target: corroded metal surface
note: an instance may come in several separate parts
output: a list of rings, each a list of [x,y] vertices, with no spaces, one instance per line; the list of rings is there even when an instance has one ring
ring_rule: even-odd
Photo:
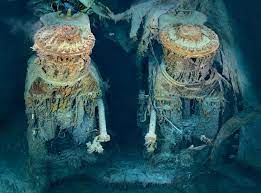
[[[203,25],[181,25],[173,27],[171,26],[164,28],[160,34],[160,39],[163,47],[164,53],[164,57],[165,69],[168,75],[175,81],[181,84],[193,85],[207,81],[213,77],[212,63],[217,50],[219,47],[219,40],[217,35],[210,29]]]
[[[158,72],[155,83],[154,92],[156,100],[157,99],[170,99],[174,96],[176,96],[188,98],[203,98],[207,96],[220,97],[221,97],[222,93],[220,93],[221,90],[219,82],[220,79],[217,73],[214,71],[211,73],[208,80],[201,83],[195,84],[183,84],[173,79],[167,72],[164,67],[162,65]]]
[[[70,80],[75,79],[84,74],[88,67],[90,63],[90,55],[93,48],[95,42],[95,38],[90,31],[84,31],[80,28],[76,26],[64,25],[53,25],[41,28],[36,34],[34,38],[35,42],[33,49],[37,52],[38,58],[35,62],[39,64],[45,73],[52,79],[60,81],[66,81]]]
[[[200,145],[204,143],[203,139],[213,139],[217,133],[220,126],[220,120],[223,115],[223,110],[226,105],[226,92],[230,90],[223,89],[230,86],[224,84],[222,77],[212,65],[214,57],[219,47],[219,40],[215,32],[203,25],[169,25],[160,32],[160,38],[163,49],[162,64],[153,65],[153,57],[150,61],[150,73],[149,82],[152,90],[150,94],[151,103],[148,109],[150,112],[155,111],[157,116],[157,124],[158,128],[153,130],[154,136],[160,136],[164,139],[160,143],[160,154],[167,159],[175,154],[179,154],[182,149],[191,146],[194,148],[193,140],[198,140]],[[149,143],[145,136],[145,144]],[[151,150],[147,146],[147,151]],[[152,142],[156,143],[157,139]]]
[[[85,23],[74,25],[73,17],[70,25],[67,18],[64,25],[61,18],[59,23],[52,25],[46,25],[37,32],[34,37],[35,43],[33,48],[36,52],[36,56],[31,57],[28,63],[28,68],[25,92],[26,113],[28,118],[28,132],[29,154],[37,160],[31,164],[39,162],[38,156],[42,159],[55,156],[63,151],[74,151],[70,147],[86,149],[86,143],[90,144],[92,151],[85,151],[87,158],[89,153],[97,152],[102,153],[103,149],[100,143],[109,141],[110,137],[107,133],[106,126],[105,111],[103,101],[103,92],[102,81],[90,57],[96,39],[90,30],[88,21]],[[102,120],[98,131],[96,123],[97,117]],[[35,149],[39,144],[42,149]],[[47,145],[52,142],[52,145]]]
[[[160,37],[163,47],[168,50],[172,52],[174,52],[178,55],[185,57],[202,57],[215,53],[219,46],[219,39],[215,32],[203,25],[179,25],[181,26],[173,27],[168,27],[163,30],[160,34]]]
[[[80,28],[76,26],[62,25],[52,25],[54,26],[49,26],[41,28],[36,34],[34,39],[35,41],[34,49],[40,54],[45,55],[54,55],[62,57],[70,57],[79,55],[82,56],[89,56],[94,45],[95,39],[94,35],[90,32],[84,36]]]

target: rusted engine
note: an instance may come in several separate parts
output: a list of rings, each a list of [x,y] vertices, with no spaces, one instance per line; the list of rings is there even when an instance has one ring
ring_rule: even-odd
[[[93,153],[103,153],[103,148],[101,143],[109,141],[110,137],[107,133],[106,126],[105,111],[103,97],[104,90],[102,80],[93,62],[90,57],[95,41],[95,36],[91,33],[89,24],[84,15],[75,18],[64,16],[56,16],[56,12],[45,16],[41,19],[45,25],[35,34],[33,50],[38,54],[30,58],[28,65],[28,69],[25,92],[26,112],[28,119],[28,140],[31,165],[44,164],[47,160],[68,159],[66,163],[75,164],[69,161],[70,159],[77,160],[76,164],[80,166],[82,161],[88,162],[88,157]],[[35,167],[42,168],[42,166],[36,166]]]
[[[160,43],[163,49],[162,64],[153,64],[152,59],[149,65],[149,89],[147,114],[150,115],[148,121],[149,128],[145,138],[145,145],[148,152],[154,152],[156,149],[157,140],[160,147],[158,153],[172,154],[186,148],[197,146],[204,144],[211,145],[211,142],[217,133],[224,119],[224,112],[228,103],[226,99],[231,90],[229,84],[213,66],[213,61],[216,53],[219,47],[219,39],[215,32],[203,25],[196,25],[184,24],[164,27],[160,32]]]

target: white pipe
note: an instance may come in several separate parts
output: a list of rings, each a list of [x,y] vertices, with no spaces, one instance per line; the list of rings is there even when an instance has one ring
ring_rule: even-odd
[[[145,137],[145,145],[147,149],[148,152],[154,152],[154,151],[156,147],[156,142],[157,138],[156,131],[156,111],[152,108],[150,117],[149,130]]]
[[[101,142],[106,142],[110,141],[110,137],[107,133],[106,122],[105,114],[105,110],[104,103],[102,99],[98,99],[97,101],[99,117],[99,127],[100,131],[99,140]]]
[[[150,117],[149,132],[147,133],[154,134],[155,136],[156,126],[156,111],[153,109],[152,108]]]

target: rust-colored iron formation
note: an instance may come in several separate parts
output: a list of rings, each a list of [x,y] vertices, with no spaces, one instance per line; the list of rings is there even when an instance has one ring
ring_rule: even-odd
[[[75,144],[78,148],[87,146],[88,152],[84,152],[88,158],[88,153],[103,152],[103,148],[100,143],[110,141],[110,136],[107,134],[104,105],[102,97],[103,92],[102,85],[102,81],[95,67],[92,63],[90,56],[95,42],[95,37],[88,28],[81,27],[73,25],[55,25],[48,25],[40,29],[35,35],[34,39],[35,43],[33,49],[38,54],[29,60],[25,94],[26,110],[29,126],[28,133],[29,152],[32,158],[39,159],[42,157],[50,157],[50,153],[53,155],[61,154],[62,150],[69,152],[70,147],[74,147],[72,153],[75,149]],[[63,144],[71,144],[69,147]],[[95,124],[99,121],[99,125]],[[58,139],[59,143],[55,143]]]

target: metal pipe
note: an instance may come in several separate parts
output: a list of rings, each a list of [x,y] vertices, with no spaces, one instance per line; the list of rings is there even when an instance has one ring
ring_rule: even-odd
[[[107,133],[106,122],[105,114],[105,110],[104,103],[102,99],[98,99],[97,101],[99,117],[99,127],[100,131],[99,140],[101,142],[105,142],[110,141],[110,137]]]
[[[156,126],[156,111],[152,108],[150,117],[149,132],[147,133],[151,134],[154,134],[155,136]]]
[[[155,109],[152,108],[150,117],[149,130],[145,137],[145,145],[147,149],[147,151],[151,153],[152,151],[153,153],[156,148],[156,142],[157,138],[156,131],[156,113]]]

